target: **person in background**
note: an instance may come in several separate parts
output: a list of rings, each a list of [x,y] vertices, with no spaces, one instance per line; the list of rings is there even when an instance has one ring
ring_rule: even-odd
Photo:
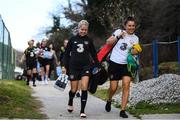
[[[138,44],[139,42],[139,38],[134,34],[136,25],[135,20],[133,17],[128,17],[125,22],[124,25],[125,30],[119,29],[117,29],[107,41],[107,44],[111,44],[111,45],[115,44],[115,45],[112,50],[112,52],[110,56],[110,59],[108,71],[110,80],[110,83],[108,97],[105,107],[105,110],[108,112],[112,111],[111,110],[111,104],[112,98],[115,93],[117,89],[119,80],[123,79],[122,80],[122,99],[121,106],[120,117],[124,118],[128,118],[128,116],[125,111],[126,111],[126,107],[128,102],[130,87],[130,83],[132,79],[132,77],[127,67],[127,58],[129,50],[131,49],[134,44]]]
[[[50,56],[46,54],[48,53],[49,55],[50,51],[49,47],[47,47],[47,40],[45,39],[44,38],[41,42],[40,49],[39,47],[38,60],[40,64],[41,78],[41,79],[43,83],[44,84],[48,84],[48,78],[50,66],[49,58],[48,57]]]
[[[86,104],[88,96],[88,92],[87,92],[90,74],[90,69],[92,62],[96,63],[94,64],[99,64],[97,57],[96,51],[92,40],[87,36],[88,32],[89,23],[85,20],[81,20],[78,25],[78,34],[70,38],[70,39],[65,50],[65,52],[63,60],[63,66],[64,64],[67,70],[68,68],[68,74],[71,86],[71,88],[69,92],[68,109],[69,112],[73,112],[73,100],[77,91],[79,82],[80,79],[81,81],[81,93],[82,91],[81,98],[81,102],[80,117],[82,118],[86,118],[85,109]]]
[[[36,48],[34,45],[34,40],[30,40],[29,42],[28,40],[28,47],[29,48],[25,49],[23,56],[21,58],[20,63],[23,63],[24,59],[26,61],[26,65],[27,75],[26,73],[27,80],[26,85],[29,85],[30,80],[34,81],[33,82],[33,86],[36,87],[35,81],[36,81],[37,70],[36,69],[37,63]]]
[[[58,62],[55,50],[54,51],[53,45],[51,42],[48,47],[49,47],[50,51],[50,55],[49,62],[50,66],[48,78],[49,80],[51,77],[51,73],[55,68],[54,64],[57,65],[58,63]]]
[[[60,61],[58,61],[56,68],[56,75],[59,77],[62,73],[61,64],[60,66]]]
[[[39,62],[37,58],[37,67],[36,65],[37,73],[37,80],[41,81],[41,67]],[[36,44],[37,52],[36,50],[37,57],[38,59],[38,56],[40,49],[39,49],[41,44],[42,43],[38,42]]]
[[[69,40],[67,39],[65,39],[63,43],[63,46],[61,46],[60,51],[60,63],[64,62],[63,61],[63,59],[65,51],[66,48]]]
[[[76,97],[81,97],[81,92],[80,94],[81,90],[81,80],[80,80],[78,85],[78,89],[76,93]]]
[[[61,69],[62,73],[60,74],[56,80],[54,87],[60,90],[65,90],[65,89],[67,85],[69,80],[68,79],[68,74],[67,76],[65,67],[62,67]]]

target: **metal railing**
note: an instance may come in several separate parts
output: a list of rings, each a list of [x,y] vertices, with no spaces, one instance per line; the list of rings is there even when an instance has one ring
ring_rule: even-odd
[[[167,48],[168,49],[167,51],[167,55],[169,55],[168,52],[168,50],[172,50],[170,49],[169,49],[171,45],[175,46],[173,47],[176,48],[177,53],[170,53],[171,55],[174,54],[173,55],[178,57],[176,58],[178,59],[174,60],[178,62],[178,69],[179,67],[178,73],[180,76],[180,36],[177,36],[176,40],[174,41],[168,42],[164,42],[156,40],[156,39],[151,42],[153,43],[143,44],[142,45],[142,46],[145,50],[145,48],[149,50],[145,52],[147,58],[147,54],[150,54],[151,54],[150,50],[151,51],[152,49],[152,55],[153,56],[149,55],[152,56],[148,58],[151,60],[152,60],[152,68],[153,76],[154,78],[158,77],[159,73],[159,67],[158,69],[160,54],[162,58],[162,54],[161,52],[165,49],[162,49],[163,46]],[[157,47],[160,46],[162,47]]]
[[[0,16],[0,79],[13,79],[14,77],[15,60],[15,51],[12,47],[11,43],[11,39],[10,34],[3,21],[1,15]]]

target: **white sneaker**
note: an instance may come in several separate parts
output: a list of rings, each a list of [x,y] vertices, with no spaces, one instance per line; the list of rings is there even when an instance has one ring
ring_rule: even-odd
[[[46,84],[45,83],[44,79],[43,81],[42,79],[42,85]]]
[[[80,113],[80,118],[86,118],[87,117],[85,113]]]
[[[48,85],[48,81],[49,80],[45,79],[45,84]]]

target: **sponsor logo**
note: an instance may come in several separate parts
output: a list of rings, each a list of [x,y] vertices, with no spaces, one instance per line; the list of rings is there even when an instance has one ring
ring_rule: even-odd
[[[70,75],[70,79],[74,79],[74,75]]]
[[[84,41],[84,44],[88,45],[88,41]]]
[[[84,72],[87,73],[89,73],[89,71]]]
[[[114,76],[112,75],[110,75],[110,77],[112,80]]]
[[[126,50],[128,45],[126,44],[128,43],[122,43],[120,47],[120,48],[122,51]]]

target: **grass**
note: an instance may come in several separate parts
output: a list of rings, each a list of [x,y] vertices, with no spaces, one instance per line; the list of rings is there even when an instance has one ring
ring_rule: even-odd
[[[108,92],[108,90],[106,89],[100,89],[98,88],[95,94],[92,94],[95,96],[105,101],[107,100]]]
[[[127,111],[131,113],[133,115],[139,118],[140,118],[141,115],[146,114],[165,114],[176,113],[180,113],[180,103],[176,104],[150,104],[145,102],[141,102],[136,105],[137,106],[127,108]],[[177,74],[178,72],[178,62],[166,62],[159,64],[158,69],[159,67],[159,75],[166,73],[170,73]],[[153,78],[153,76],[152,67],[145,67],[147,68],[142,68],[140,72],[141,73],[140,76],[142,80],[148,79],[149,78]],[[97,92],[94,94],[93,95],[103,100],[107,100],[108,89],[97,89]],[[120,108],[120,105],[114,104],[115,107]],[[119,93],[118,91],[117,94]]]
[[[162,74],[167,73],[165,74],[169,73],[178,74],[178,62],[162,62],[164,63],[160,63],[158,67],[159,67],[159,74]]]
[[[127,111],[133,115],[138,118],[140,118],[141,115],[146,114],[165,114],[176,113],[180,113],[180,103],[178,104],[151,104],[145,102],[141,102],[137,104],[137,105],[133,107],[129,107],[128,106]],[[97,89],[96,93],[94,94],[93,95],[103,100],[107,100],[107,89]],[[114,105],[115,107],[120,108],[120,105]]]
[[[22,118],[33,119],[39,119],[46,118],[46,116],[41,113],[39,109],[41,107],[41,103],[39,101],[35,100],[35,98],[31,96],[32,91],[30,87],[28,87],[25,85],[24,81],[6,80],[1,80],[0,83],[0,118],[19,118],[24,119]]]
[[[139,103],[134,107],[129,107],[128,110],[130,113],[137,117],[140,117],[140,115],[147,114],[165,114],[176,113],[180,113],[180,103],[178,104],[150,104],[145,102],[141,102]]]

